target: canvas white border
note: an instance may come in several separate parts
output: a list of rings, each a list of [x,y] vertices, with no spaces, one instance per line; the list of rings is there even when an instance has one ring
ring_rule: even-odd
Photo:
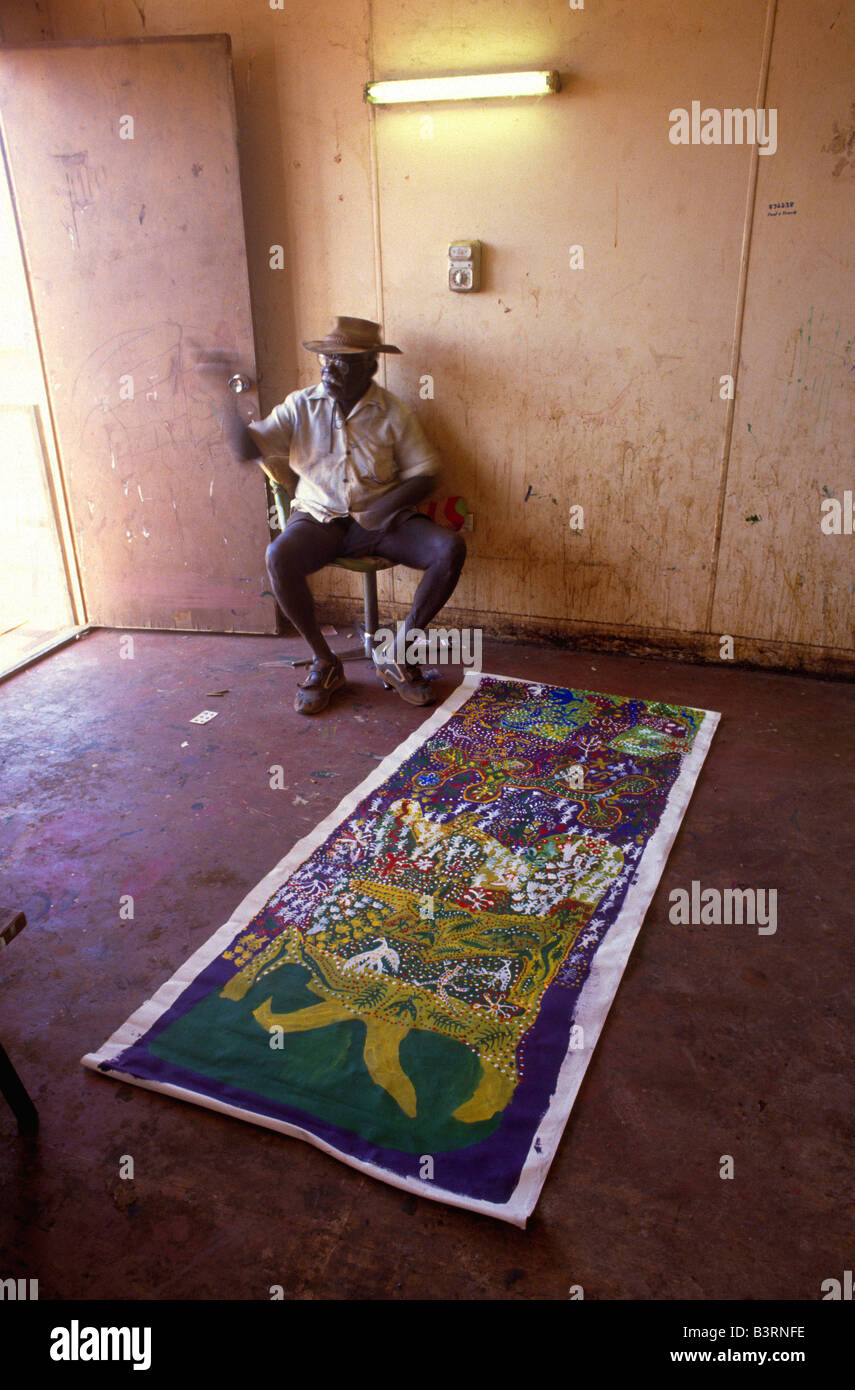
[[[691,749],[671,790],[659,825],[647,844],[620,912],[595,953],[590,973],[578,998],[574,1021],[582,1027],[585,1044],[579,1051],[568,1046],[554,1092],[524,1164],[518,1184],[506,1204],[471,1199],[415,1177],[407,1178],[348,1154],[301,1127],[222,1102],[188,1088],[134,1077],[118,1068],[101,1069],[101,1065],[134,1044],[172,1006],[195,977],[218,957],[237,933],[246,927],[269,899],[367,795],[376,789],[448,721],[474,692],[483,677],[546,689],[570,688],[470,669],[444,703],[399,745],[306,836],[301,839],[243,899],[227,922],[187,959],[175,974],[95,1051],[82,1057],[82,1065],[103,1075],[113,1075],[142,1088],[152,1090],[304,1140],[350,1166],[388,1184],[436,1201],[496,1217],[523,1228],[537,1201],[580,1086],[650,902],[653,897],[720,717],[716,711],[694,710],[705,715]]]

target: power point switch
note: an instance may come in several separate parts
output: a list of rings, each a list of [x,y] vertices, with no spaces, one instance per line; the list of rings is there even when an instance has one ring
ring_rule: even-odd
[[[458,292],[472,292],[480,289],[481,271],[481,242],[476,240],[457,240],[448,246],[448,286],[450,290]]]

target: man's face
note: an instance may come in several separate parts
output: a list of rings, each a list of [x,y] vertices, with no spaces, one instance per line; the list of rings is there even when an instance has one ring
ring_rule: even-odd
[[[328,395],[340,403],[347,401],[352,404],[359,400],[368,388],[377,366],[377,353],[339,354],[318,354],[322,383]]]

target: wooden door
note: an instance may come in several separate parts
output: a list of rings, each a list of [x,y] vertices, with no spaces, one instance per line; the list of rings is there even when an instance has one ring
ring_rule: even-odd
[[[221,404],[199,376],[195,347],[228,353],[254,382],[255,370],[228,35],[8,47],[0,50],[0,111],[2,130],[89,622],[106,626],[274,632],[276,615],[264,572],[264,550],[269,538],[264,478],[256,465],[235,465],[222,442],[218,420]]]

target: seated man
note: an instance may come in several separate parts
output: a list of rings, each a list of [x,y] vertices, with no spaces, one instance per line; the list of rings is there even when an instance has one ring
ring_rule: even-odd
[[[309,644],[316,658],[294,701],[297,712],[315,714],[326,708],[333,693],[345,685],[344,669],[321,633],[307,576],[337,559],[374,555],[424,571],[404,624],[405,637],[413,629],[425,629],[453,592],[465,559],[465,541],[417,512],[417,505],[436,488],[439,458],[405,404],[372,381],[380,352],[400,353],[398,347],[381,343],[379,325],[362,319],[339,317],[324,339],[302,344],[319,357],[321,385],[293,392],[263,420],[245,424],[235,412],[227,420],[229,443],[240,458],[256,458],[269,476],[286,488],[293,502],[286,530],[267,548],[267,568],[278,605]],[[375,650],[374,660],[381,677],[412,705],[431,704],[432,692],[417,663],[402,658],[397,663]]]

